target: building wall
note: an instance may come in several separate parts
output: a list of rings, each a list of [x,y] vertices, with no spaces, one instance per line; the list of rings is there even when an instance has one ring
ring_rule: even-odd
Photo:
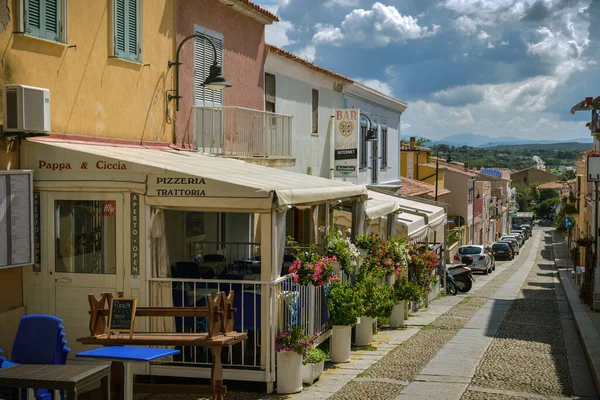
[[[276,54],[269,52],[265,65],[265,72],[275,75],[276,91],[275,113],[293,115],[293,139],[292,150],[296,165],[282,168],[290,171],[329,178],[330,176],[331,145],[333,130],[331,119],[334,115],[336,109],[343,108],[343,94],[333,90],[335,79],[324,74],[310,69],[298,63]],[[312,134],[312,89],[319,90],[318,133]]]
[[[184,38],[194,34],[194,24],[224,35],[223,73],[225,78],[232,86],[224,90],[223,100],[225,106],[237,106],[264,111],[264,65],[266,54],[264,39],[264,24],[253,19],[216,0],[177,0],[177,26],[176,41],[178,46]],[[177,145],[193,146],[194,140],[192,107],[194,103],[194,87],[193,38],[182,47],[180,58],[182,64],[179,69],[180,79],[180,110],[177,114]]]
[[[13,24],[17,16],[15,11],[22,0],[13,0],[9,3],[10,21],[0,36],[0,46],[4,50],[0,75],[0,84],[23,84],[51,89],[51,128],[53,132],[151,142],[171,142],[173,138],[173,125],[166,122],[166,90],[172,89],[172,72],[167,67],[167,62],[173,55],[175,16],[175,0],[154,0],[151,7],[143,1],[143,64],[111,58],[110,44],[112,15],[109,1],[83,0],[68,2],[68,45],[73,47],[20,34],[12,34],[19,29]]]
[[[372,119],[376,119],[380,127],[382,122],[386,123],[388,127],[388,168],[385,170],[380,170],[381,160],[378,161],[378,184],[399,182],[401,178],[400,171],[400,150],[399,125],[401,113],[380,106],[365,99],[359,98],[354,95],[345,94],[344,99],[344,108],[356,108],[365,113]],[[372,183],[371,169],[367,169],[359,171],[358,178],[352,178],[347,180],[355,183],[367,185]],[[371,166],[372,146],[368,143],[367,158],[367,166]],[[379,128],[378,132],[379,142],[378,147],[381,152],[381,131]],[[360,147],[363,143],[359,142],[359,147],[358,151],[360,155]]]
[[[511,173],[511,178],[512,182],[516,183],[525,184],[529,186],[538,183],[543,183],[556,181],[559,177],[555,175],[545,171],[534,168],[532,168],[512,174]],[[526,181],[523,179],[526,178]]]

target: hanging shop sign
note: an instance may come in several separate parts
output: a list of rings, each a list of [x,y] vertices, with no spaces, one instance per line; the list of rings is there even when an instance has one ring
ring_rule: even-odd
[[[4,268],[34,264],[34,241],[33,188],[32,184],[33,178],[33,171],[27,170],[8,170],[0,172],[0,268]]]
[[[334,157],[334,177],[357,177],[358,169],[358,131],[360,128],[360,123],[359,119],[360,111],[357,109],[339,109],[335,111],[335,125],[334,130],[335,134]]]

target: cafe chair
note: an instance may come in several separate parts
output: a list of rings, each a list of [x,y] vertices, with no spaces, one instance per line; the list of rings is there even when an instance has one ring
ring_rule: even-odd
[[[203,262],[225,262],[226,260],[225,256],[220,254],[207,254],[203,256]]]

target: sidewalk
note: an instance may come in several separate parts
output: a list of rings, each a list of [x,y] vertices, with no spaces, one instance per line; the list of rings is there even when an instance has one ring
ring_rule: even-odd
[[[567,299],[574,316],[575,322],[598,392],[600,392],[600,313],[590,311],[589,307],[581,302],[578,295],[579,290],[575,285],[572,275],[573,266],[568,261],[568,252],[567,245],[563,239],[553,234],[552,237],[552,247],[555,264],[559,272],[559,278],[565,290]]]

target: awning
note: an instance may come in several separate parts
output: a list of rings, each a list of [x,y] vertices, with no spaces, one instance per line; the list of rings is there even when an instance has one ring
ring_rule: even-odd
[[[425,222],[425,218],[421,216],[407,212],[401,212],[398,217],[398,221],[399,225],[403,226],[407,229],[407,233],[409,240],[417,240],[422,238],[427,235],[429,230],[428,226]]]
[[[400,208],[399,204],[393,196],[385,196],[390,198],[380,197],[378,192],[368,191],[368,199],[366,203],[366,219],[371,220],[379,218],[395,212]]]
[[[446,222],[447,216],[444,208],[423,202],[393,195],[391,194],[386,194],[374,191],[369,191],[369,198],[391,201],[392,200],[397,202],[399,210],[407,212],[415,212],[419,214],[424,214],[427,218],[426,224],[433,229]]]
[[[146,204],[169,207],[193,207],[210,209],[263,210],[271,210],[275,198],[279,206],[322,203],[328,201],[358,197],[367,194],[366,187],[346,182],[333,180],[266,167],[234,159],[210,156],[195,152],[181,151],[166,147],[157,148],[89,143],[48,138],[31,138],[23,142],[21,166],[35,170],[34,179],[38,185],[44,182],[78,181],[127,182],[133,184],[145,184]]]

